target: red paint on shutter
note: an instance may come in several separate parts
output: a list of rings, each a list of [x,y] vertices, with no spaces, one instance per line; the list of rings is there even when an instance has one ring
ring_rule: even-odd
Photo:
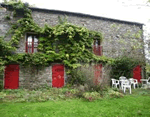
[[[102,56],[102,46],[98,46],[94,45],[93,48],[93,53],[96,55]]]
[[[6,65],[5,70],[4,88],[7,89],[18,89],[19,85],[19,65],[13,65],[15,64],[11,65],[13,64],[9,65]]]
[[[138,80],[138,82],[140,82],[141,76],[141,68],[139,64],[138,66],[136,66],[133,70],[133,78]]]
[[[64,85],[64,65],[56,64],[57,65],[53,65],[52,68],[52,87],[57,87],[57,88],[65,86]]]
[[[94,80],[93,81],[95,85],[98,85],[102,79],[102,64],[97,64],[99,65],[94,65]]]

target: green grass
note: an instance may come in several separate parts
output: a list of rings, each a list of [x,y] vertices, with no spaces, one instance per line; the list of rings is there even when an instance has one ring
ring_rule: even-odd
[[[138,117],[136,116],[149,117],[150,115],[150,96],[136,95],[128,95],[123,98],[114,98],[108,99],[98,100],[91,102],[81,99],[72,99],[65,101],[66,100],[53,101],[30,103],[1,103],[0,106],[0,115],[3,117],[102,117],[118,117],[116,116],[123,117]]]
[[[89,102],[91,101],[86,100],[86,98],[82,98],[69,96],[69,98],[66,94],[67,91],[71,92],[72,94],[76,93],[76,89],[61,88],[63,89],[51,88],[49,89],[42,89],[35,91],[36,90],[31,91],[22,89],[12,90],[3,90],[0,94],[0,117],[139,117],[137,116],[146,117],[150,117],[150,89],[132,89],[132,94],[129,94],[129,93],[128,89],[125,95],[117,97],[117,93],[112,92],[109,88],[109,90],[104,96],[104,97],[94,101]],[[109,91],[111,91],[111,95],[110,93]]]

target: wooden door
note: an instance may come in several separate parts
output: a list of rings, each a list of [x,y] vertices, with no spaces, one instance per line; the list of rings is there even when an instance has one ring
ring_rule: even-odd
[[[133,70],[133,78],[138,80],[138,82],[140,82],[141,76],[141,68],[139,64],[138,66],[136,66]]]
[[[54,65],[52,67],[52,87],[56,87],[59,88],[64,86],[64,65],[58,64]]]
[[[6,65],[5,70],[4,86],[5,89],[18,89],[19,85],[19,65],[17,64],[12,64],[10,65]]]
[[[93,81],[95,85],[98,85],[102,79],[102,64],[97,64],[99,65],[94,65],[94,80]]]

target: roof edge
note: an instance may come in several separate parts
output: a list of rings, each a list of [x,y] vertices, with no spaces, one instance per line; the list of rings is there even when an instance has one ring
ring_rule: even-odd
[[[133,24],[143,26],[144,24],[145,23],[141,23],[129,21],[121,20],[117,19],[109,18],[98,16],[87,14],[80,13],[74,12],[65,11],[59,10],[50,9],[42,8],[33,7],[29,7],[29,10],[30,8],[33,12],[33,10],[36,11],[51,12],[53,12],[62,14],[66,15],[64,14],[68,15],[66,14],[76,15],[84,17],[96,18],[97,19],[108,20],[116,22],[124,23],[128,24],[132,24],[135,25]],[[7,5],[7,4],[0,3],[0,6],[4,7],[8,9],[8,8],[13,9],[11,5]]]

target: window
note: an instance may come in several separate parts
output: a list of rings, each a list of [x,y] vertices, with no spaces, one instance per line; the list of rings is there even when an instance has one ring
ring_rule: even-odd
[[[26,39],[26,52],[29,53],[33,53],[37,52],[38,42],[38,35],[36,34],[27,34]]]
[[[100,56],[102,55],[102,46],[100,46],[100,40],[94,40],[93,49],[94,54]]]

